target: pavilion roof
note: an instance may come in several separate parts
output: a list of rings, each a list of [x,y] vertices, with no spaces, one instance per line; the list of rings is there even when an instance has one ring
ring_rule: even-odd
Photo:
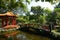
[[[18,15],[11,13],[13,12],[6,12],[8,13],[0,14],[0,16],[16,16]]]

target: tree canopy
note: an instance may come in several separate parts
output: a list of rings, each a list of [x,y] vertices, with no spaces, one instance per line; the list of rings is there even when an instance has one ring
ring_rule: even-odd
[[[24,0],[0,0],[0,13],[3,13],[7,11],[13,11],[17,9],[18,8],[22,8],[25,12],[27,9],[27,8],[25,4],[24,3],[23,4]],[[25,2],[29,3],[31,1],[27,0]]]

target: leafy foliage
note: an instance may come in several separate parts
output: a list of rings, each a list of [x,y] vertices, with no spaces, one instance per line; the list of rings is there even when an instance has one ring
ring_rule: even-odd
[[[29,19],[28,16],[19,16],[17,19],[18,22],[23,23],[29,23]]]
[[[53,0],[47,0],[45,1],[53,2]]]
[[[40,0],[35,0],[36,2]]]
[[[43,9],[39,6],[35,6],[37,7],[31,7],[31,11],[36,14],[37,14],[37,15],[42,13],[43,11]]]
[[[54,11],[56,12],[60,12],[60,8],[55,8]]]
[[[7,11],[11,11],[15,10],[19,7],[23,9],[25,12],[27,9],[27,8],[25,4],[22,2],[25,0],[0,0],[0,5],[1,3],[0,8],[0,12],[4,12],[5,11],[6,12]],[[27,0],[26,2],[28,3],[30,1]],[[2,10],[3,10],[4,11],[2,11]]]
[[[54,13],[55,11],[56,17],[55,15],[56,19],[56,23],[60,25],[60,8],[55,8]]]
[[[46,22],[46,16],[43,9],[39,6],[35,6],[37,7],[31,7],[31,11],[34,13],[35,17],[35,19],[36,23],[45,24]]]

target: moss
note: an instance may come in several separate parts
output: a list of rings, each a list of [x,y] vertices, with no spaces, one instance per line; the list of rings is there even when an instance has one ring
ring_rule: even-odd
[[[60,32],[60,28],[56,30],[58,31],[56,32]]]

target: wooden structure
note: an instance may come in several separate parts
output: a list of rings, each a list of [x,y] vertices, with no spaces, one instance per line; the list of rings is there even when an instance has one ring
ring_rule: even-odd
[[[8,13],[0,14],[0,19],[2,19],[2,27],[4,27],[10,25],[16,25],[16,18],[17,16],[11,12],[6,12]]]

